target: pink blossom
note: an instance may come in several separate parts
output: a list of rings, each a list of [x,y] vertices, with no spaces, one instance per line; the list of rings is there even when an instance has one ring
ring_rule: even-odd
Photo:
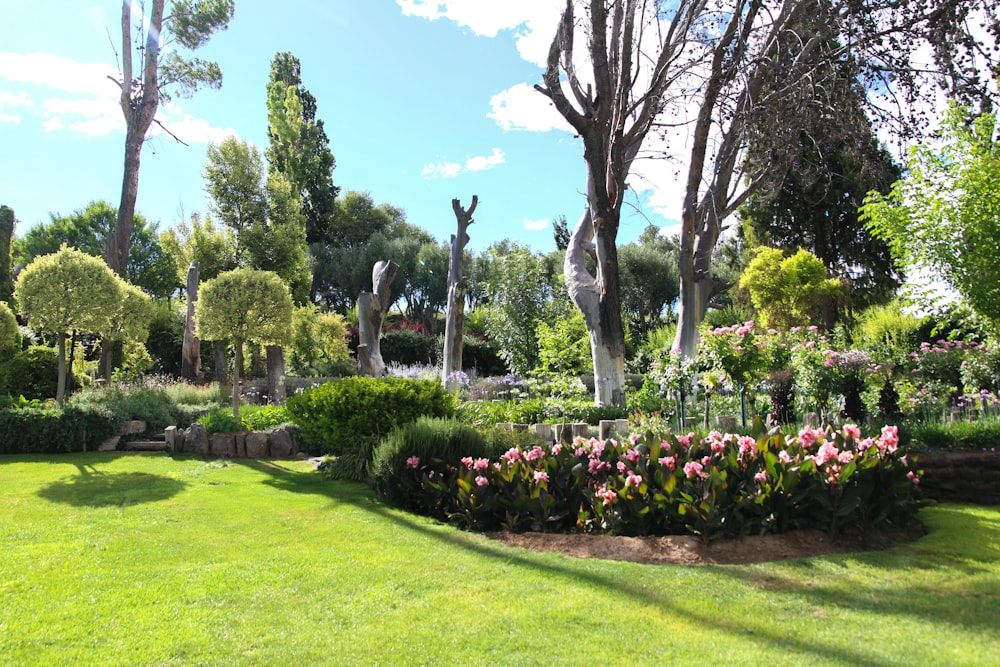
[[[816,455],[812,457],[817,466],[823,465],[830,461],[837,459],[840,452],[832,443],[824,442],[820,447]]]
[[[614,490],[610,489],[605,486],[598,486],[595,491],[595,495],[602,500],[602,504],[605,506],[610,506],[617,498],[617,494]]]
[[[766,471],[762,470],[754,475],[754,480],[758,483],[762,483],[766,481],[767,475]]]
[[[593,459],[599,459],[603,455],[605,448],[605,443],[602,441],[592,440],[591,443],[592,448],[588,456]]]
[[[685,464],[684,469],[685,476],[690,479],[702,475],[703,467],[700,463],[692,461]]]
[[[854,460],[854,453],[848,450],[844,450],[839,453],[838,457],[838,461],[843,464],[848,464]]]
[[[692,439],[695,434],[694,433],[690,433],[686,435],[677,435],[676,438],[679,445],[685,449],[690,449]]]
[[[772,335],[776,335],[778,333],[776,329],[770,328],[767,331],[768,334],[774,336]]]
[[[672,471],[674,471],[676,467],[676,461],[677,457],[673,456],[660,457],[658,460],[659,465],[664,466],[668,468]]]
[[[800,430],[797,438],[799,443],[804,449],[808,449],[815,444],[822,432],[817,429],[813,429],[807,426]]]
[[[489,460],[485,458],[479,458],[473,463],[473,468],[478,471],[483,471],[488,469],[489,465]]]
[[[672,450],[670,443],[664,440],[665,441],[661,441],[660,445],[661,449],[668,452]]]
[[[795,333],[802,329],[801,328],[800,326],[793,326],[792,328],[791,326],[790,332]]]
[[[814,325],[810,325],[808,328],[809,331],[814,331],[812,332],[818,331],[818,326]]]
[[[628,450],[623,454],[624,458],[633,464],[637,464],[639,461],[641,455],[638,449],[633,448]]]
[[[907,478],[915,485],[919,485],[920,479],[918,475],[915,472],[911,471],[907,473]]]
[[[542,471],[535,471],[533,478],[535,483],[539,483],[543,482],[548,483],[549,481],[549,476],[546,472]]]
[[[750,328],[749,328],[745,326],[741,326],[743,327],[739,327],[736,331],[736,334],[740,336],[744,336],[750,332]]]
[[[577,457],[582,457],[586,455],[586,451],[584,447],[577,447],[574,452]]]
[[[463,457],[460,462],[468,469],[472,469],[474,464],[474,460],[470,457]]]
[[[625,487],[634,487],[638,488],[642,483],[642,478],[638,475],[634,473],[630,472],[626,477],[625,482]]]
[[[616,465],[617,467],[618,472],[623,474],[629,469],[625,462],[621,461],[618,461]]]
[[[611,467],[609,463],[596,459],[591,459],[588,465],[588,473],[595,476],[610,470]]]
[[[815,341],[810,340],[805,342],[804,346],[807,348],[812,348],[816,345]]]
[[[792,459],[786,450],[781,450],[778,455],[779,461],[785,464],[789,464],[792,463]]]
[[[525,460],[530,461],[534,461],[539,460],[545,456],[544,450],[539,446],[534,446],[532,449],[525,453]]]
[[[861,437],[861,433],[860,429],[857,425],[848,423],[844,425],[842,431],[845,438],[853,439],[855,441],[859,441]]]
[[[628,436],[628,438],[629,442],[634,446],[640,438],[641,437],[638,433],[633,433]]]
[[[481,488],[485,487],[489,485],[488,479],[484,476],[480,475],[475,478],[476,484]]]
[[[865,438],[860,440],[857,447],[858,451],[862,453],[866,451],[871,447],[875,446],[875,441],[871,438]]]
[[[881,439],[887,446],[891,446],[890,452],[895,451],[895,446],[899,444],[898,427],[894,425],[886,425],[881,430]]]
[[[562,452],[563,448],[563,444],[558,442],[552,447],[551,451],[552,455],[557,456]]]
[[[406,469],[414,470],[418,468],[420,464],[420,458],[417,456],[410,456],[406,461]]]
[[[824,367],[829,368],[835,366],[835,361],[831,358],[827,358],[823,363]]]
[[[510,463],[518,462],[522,460],[521,453],[516,447],[510,449],[502,456]]]
[[[744,456],[748,454],[754,454],[757,449],[757,442],[752,436],[741,436],[738,440],[739,452],[740,456]]]

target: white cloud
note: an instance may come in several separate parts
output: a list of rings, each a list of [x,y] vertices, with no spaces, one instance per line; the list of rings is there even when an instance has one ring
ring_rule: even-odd
[[[21,121],[21,117],[18,115],[8,114],[4,114],[0,113],[0,122],[4,123],[8,123],[19,124]]]
[[[517,129],[538,132],[545,132],[555,129],[572,132],[572,128],[556,110],[550,100],[526,83],[520,83],[493,96],[489,103],[493,111],[486,115],[494,120],[505,130]]]
[[[494,167],[505,162],[505,154],[498,148],[494,148],[490,156],[478,156],[467,159],[465,167],[466,171],[480,171],[492,169]]]
[[[422,168],[421,175],[428,180],[435,178],[454,178],[465,172],[477,172],[491,169],[505,162],[505,156],[502,150],[498,148],[494,148],[489,156],[476,156],[467,158],[464,166],[456,162],[447,162],[429,163]]]
[[[34,102],[24,91],[19,91],[16,95],[12,93],[4,91],[0,91],[0,107],[33,106]]]
[[[436,164],[428,164],[423,167],[421,174],[425,179],[440,178],[453,178],[458,176],[462,168],[461,164],[448,162],[440,162]]]
[[[525,230],[530,231],[541,231],[546,229],[549,225],[549,221],[545,219],[540,220],[524,220],[523,225]]]
[[[101,136],[116,132],[125,133],[125,124],[119,104],[119,89],[110,79],[117,80],[119,73],[114,67],[101,63],[82,63],[68,58],[46,53],[23,54],[0,52],[0,78],[23,84],[31,84],[60,91],[62,95],[49,97],[41,104],[43,120],[42,127],[46,132],[69,131],[92,136]],[[155,118],[178,138],[187,143],[219,142],[225,138],[237,134],[233,129],[216,127],[208,121],[184,113],[180,105],[172,103],[161,107]],[[33,106],[32,98],[22,91],[17,95],[0,91],[0,106]],[[157,123],[150,128],[149,137],[166,133]]]

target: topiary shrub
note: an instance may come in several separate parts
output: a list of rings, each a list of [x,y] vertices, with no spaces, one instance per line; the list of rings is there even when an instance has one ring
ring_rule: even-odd
[[[421,416],[448,417],[454,415],[455,399],[438,381],[391,378],[348,377],[311,388],[289,398],[286,404],[287,413],[300,428],[310,454],[331,454],[338,457],[331,470],[333,476],[349,479],[366,479],[375,445],[394,428],[415,421]]]
[[[6,365],[4,383],[6,392],[13,396],[23,396],[28,399],[46,399],[55,397],[58,378],[58,356],[54,349],[41,346],[30,346],[29,348],[17,353]]]
[[[417,421],[397,427],[381,441],[374,452],[371,468],[371,479],[377,491],[389,502],[399,507],[436,516],[435,499],[421,490],[419,484],[414,483],[413,476],[405,473],[418,465],[429,465],[436,469],[459,466],[463,457],[482,458],[497,458],[505,449],[497,449],[478,429],[451,418],[420,417]]]
[[[108,409],[93,405],[84,407],[70,406],[63,408],[27,404],[27,405],[0,409],[0,454],[51,453],[74,452],[85,450],[96,450],[99,444],[114,434],[118,426],[118,422],[114,414]]]

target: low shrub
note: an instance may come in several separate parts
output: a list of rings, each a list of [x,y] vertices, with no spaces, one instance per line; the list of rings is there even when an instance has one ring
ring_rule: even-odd
[[[289,416],[300,428],[310,454],[332,454],[338,457],[333,467],[334,476],[351,479],[366,479],[375,445],[395,427],[414,421],[420,417],[451,417],[454,413],[455,400],[438,381],[390,378],[348,377],[311,388],[289,398],[286,407]]]
[[[271,430],[280,426],[290,421],[288,413],[284,406],[272,405],[263,405],[259,406],[248,406],[241,408],[241,419],[244,425],[250,430]]]
[[[992,418],[969,422],[963,421],[952,423],[935,422],[931,421],[906,425],[905,436],[912,440],[913,445],[922,449],[935,450],[951,450],[958,449],[989,450],[1000,446],[1000,422]]]
[[[99,445],[117,431],[119,423],[115,415],[108,409],[99,405],[58,407],[44,404],[29,403],[0,409],[0,454],[44,454],[96,450]]]
[[[12,396],[23,396],[29,400],[54,398],[56,394],[58,375],[58,358],[56,350],[46,347],[33,345],[17,353],[8,361],[3,370],[3,389]]]
[[[578,439],[574,445],[513,447],[495,461],[466,457],[460,466],[441,465],[437,460],[411,460],[399,482],[426,495],[420,503],[430,515],[476,529],[500,526],[510,530],[582,530],[628,535],[691,533],[706,542],[720,537],[779,532],[803,527],[824,529],[834,535],[849,527],[863,534],[883,523],[902,524],[912,519],[919,505],[914,490],[920,475],[899,444],[896,427],[886,426],[878,438],[862,438],[858,427],[846,424],[840,431],[805,428],[795,436],[785,438],[778,432],[744,436],[714,432],[705,437],[648,432],[621,442]]]
[[[197,422],[202,425],[207,433],[227,433],[240,432],[249,430],[242,420],[233,416],[231,409],[223,408],[217,408],[199,417]]]
[[[478,429],[451,418],[439,418],[421,417],[414,422],[397,427],[382,440],[375,450],[371,466],[371,479],[377,491],[387,500],[397,506],[424,514],[435,514],[445,510],[438,506],[438,497],[423,492],[419,483],[407,471],[415,468],[422,462],[436,469],[455,468],[460,465],[463,457],[488,458],[498,456],[503,450],[498,450]]]
[[[380,344],[381,353],[386,362],[394,362],[401,365],[422,364],[437,365],[440,355],[436,337],[417,332],[411,329],[402,328],[383,333]]]
[[[507,366],[499,356],[494,346],[488,341],[474,336],[466,335],[463,340],[463,356],[462,361],[463,369],[473,371],[480,377],[492,376],[496,375],[501,376],[509,372]],[[443,339],[441,345],[443,350]]]

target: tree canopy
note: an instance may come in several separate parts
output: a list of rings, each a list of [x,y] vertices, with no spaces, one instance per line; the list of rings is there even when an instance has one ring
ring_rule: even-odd
[[[1000,324],[1000,187],[1000,139],[997,135],[997,123],[995,114],[974,115],[967,107],[951,107],[945,118],[941,141],[921,144],[911,152],[906,176],[895,183],[888,195],[870,193],[863,208],[863,217],[873,234],[887,241],[894,257],[903,270],[916,273],[923,269],[932,271],[963,297],[972,308],[995,323]]]

